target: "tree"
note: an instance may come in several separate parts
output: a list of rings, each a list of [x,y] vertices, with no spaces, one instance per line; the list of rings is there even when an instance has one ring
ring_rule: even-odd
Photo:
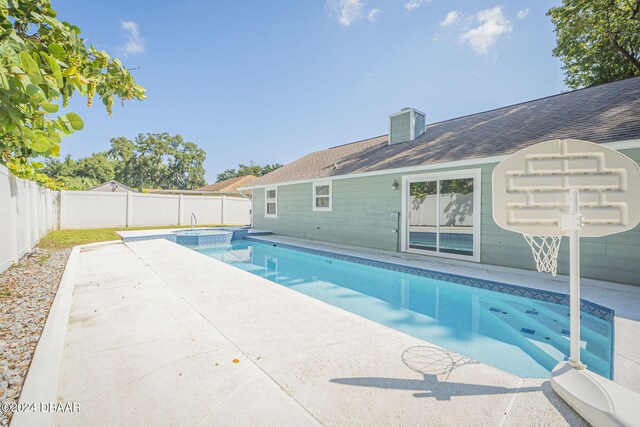
[[[83,190],[113,179],[115,175],[114,172],[114,165],[110,162],[105,153],[95,153],[90,156],[77,160],[73,160],[68,154],[62,162],[56,159],[46,159],[43,173],[52,178],[56,179],[62,183],[61,187],[65,189]]]
[[[572,89],[614,81],[625,78],[640,75],[640,0],[563,0],[561,6],[552,8],[547,13],[554,25],[557,41],[553,54],[564,62],[565,82]]]
[[[84,127],[82,119],[73,112],[53,116],[58,112],[61,99],[62,107],[66,107],[69,99],[77,92],[87,96],[87,105],[91,106],[95,95],[101,99],[110,115],[115,96],[121,100],[144,99],[145,89],[136,84],[131,74],[117,58],[111,58],[106,52],[87,45],[80,35],[81,30],[72,24],[58,20],[49,0],[0,0],[0,163],[4,164],[17,176],[36,180],[45,185],[55,185],[46,175],[38,171],[45,164],[31,160],[37,157],[58,157],[62,136],[80,130]]]
[[[62,187],[67,190],[71,190],[82,191],[95,187],[103,183],[92,178],[85,177],[79,176],[61,176],[57,179],[62,183]]]
[[[122,137],[111,139],[112,148],[108,151],[107,156],[114,166],[115,179],[129,186],[136,188],[195,189],[206,185],[204,168],[203,163],[206,158],[206,152],[193,143],[186,141],[179,135],[172,136],[167,133],[155,134],[148,133],[138,135],[134,142]]]
[[[195,144],[184,140],[180,135],[171,136],[167,133],[160,134],[140,134],[134,141],[121,137],[111,139],[111,150],[95,154],[75,161],[69,155],[62,161],[55,159],[47,159],[43,171],[46,175],[60,181],[64,189],[83,190],[114,179],[130,187],[138,188],[193,189],[206,185],[203,163],[207,154]]]
[[[241,164],[238,165],[238,169],[228,169],[223,172],[218,174],[216,182],[224,181],[225,180],[242,176],[252,175],[260,177],[283,166],[277,163],[272,165],[268,164],[262,167],[258,165],[251,161],[249,165]]]

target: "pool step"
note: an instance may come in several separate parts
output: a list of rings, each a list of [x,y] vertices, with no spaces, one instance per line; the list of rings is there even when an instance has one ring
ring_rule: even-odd
[[[536,349],[534,355],[541,351],[557,362],[562,361],[565,355],[569,355],[569,337],[562,336],[559,331],[555,331],[534,318],[538,316],[533,316],[502,300],[484,301],[483,306],[491,313],[516,333],[522,336],[526,341],[526,348],[528,353],[532,352],[532,347]],[[583,352],[583,361],[599,371],[607,373],[610,369],[610,362],[596,353],[590,350],[587,352]],[[582,339],[581,346],[583,349],[587,349],[587,342]],[[499,304],[503,309],[496,310]]]
[[[493,338],[505,342],[507,342],[520,348],[538,363],[550,371],[558,362],[558,359],[546,351],[538,345],[533,344],[531,339],[526,337],[515,327],[507,322],[500,312],[486,310],[482,310],[484,316],[482,316],[483,320],[492,325],[492,329],[501,333]],[[505,328],[505,324],[510,327]]]
[[[546,308],[543,304],[530,303],[525,305],[516,303],[505,303],[513,307],[510,309],[524,321],[540,325],[545,328],[544,332],[548,334],[550,331],[561,336],[566,345],[561,348],[568,354],[570,337],[569,334],[569,318]],[[584,346],[590,353],[598,357],[604,361],[609,359],[610,347],[610,338],[589,327],[598,320],[584,316],[582,323],[581,332],[581,338]],[[610,329],[605,332],[610,333]]]

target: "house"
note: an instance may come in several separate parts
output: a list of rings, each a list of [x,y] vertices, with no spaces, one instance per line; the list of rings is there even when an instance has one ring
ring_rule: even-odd
[[[250,186],[258,177],[251,175],[247,175],[245,176],[241,176],[221,181],[215,183],[198,189],[200,191],[210,191],[227,194],[240,194],[238,189],[242,187]]]
[[[244,186],[243,191],[252,191],[254,226],[283,235],[329,242],[527,269],[535,269],[531,250],[521,235],[503,230],[493,222],[491,207],[491,174],[495,166],[510,154],[530,145],[548,140],[574,138],[606,145],[640,163],[640,76],[435,123],[425,123],[427,116],[415,109],[406,109],[389,117],[390,134],[337,146],[309,154]],[[588,277],[640,285],[640,226],[628,232],[597,239],[582,238],[582,275]],[[563,241],[559,258],[559,272],[566,273],[568,266],[568,243]]]
[[[137,193],[139,192],[125,185],[114,180],[111,180],[89,189],[86,191],[110,192],[130,192]]]
[[[146,189],[144,193],[167,194],[178,194],[199,195],[216,196],[223,195],[241,197],[242,195],[238,189],[240,187],[249,185],[258,178],[253,175],[246,175],[225,180],[194,190],[175,190],[153,189]]]

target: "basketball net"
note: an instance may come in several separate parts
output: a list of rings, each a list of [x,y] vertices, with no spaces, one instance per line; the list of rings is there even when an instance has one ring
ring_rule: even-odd
[[[540,272],[546,272],[550,273],[555,277],[557,273],[557,260],[562,236],[542,236],[523,234],[524,238],[530,246],[536,263],[537,270]]]

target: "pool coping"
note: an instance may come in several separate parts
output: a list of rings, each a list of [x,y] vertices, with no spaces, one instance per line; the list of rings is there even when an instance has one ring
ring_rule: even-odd
[[[53,301],[45,322],[42,332],[34,350],[32,358],[18,402],[25,407],[35,402],[46,403],[56,402],[59,382],[62,368],[63,355],[71,310],[80,253],[84,250],[122,243],[119,239],[74,246],[69,255]],[[10,426],[40,426],[53,424],[54,411],[15,411],[12,417]]]

